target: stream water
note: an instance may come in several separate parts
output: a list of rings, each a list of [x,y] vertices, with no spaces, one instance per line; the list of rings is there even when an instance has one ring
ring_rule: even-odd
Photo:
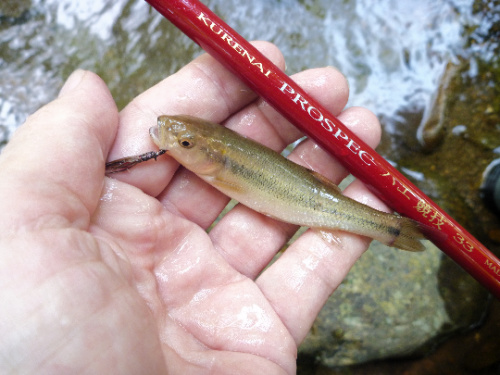
[[[400,0],[264,0],[244,1],[206,0],[206,4],[247,39],[267,40],[276,43],[284,53],[289,74],[308,68],[331,65],[341,70],[349,79],[351,90],[349,105],[364,105],[383,118],[386,134],[398,134],[394,127],[401,110],[421,112],[438,85],[438,79],[447,63],[461,53],[464,44],[463,25],[474,23],[471,8],[472,0],[422,1]],[[15,128],[21,124],[30,113],[54,98],[65,79],[76,68],[90,69],[101,75],[109,86],[119,106],[123,106],[137,94],[178,69],[203,51],[141,0],[98,0],[90,2],[67,0],[23,0],[15,3],[9,1],[0,3],[0,142],[6,142]]]

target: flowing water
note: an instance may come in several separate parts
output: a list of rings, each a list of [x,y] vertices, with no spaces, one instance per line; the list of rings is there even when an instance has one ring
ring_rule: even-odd
[[[422,0],[417,2],[409,0],[258,0],[248,1],[206,0],[206,4],[247,39],[267,40],[276,43],[284,53],[289,74],[308,68],[331,65],[341,70],[349,79],[351,90],[349,105],[367,106],[384,120],[385,131],[396,136],[399,132],[394,127],[401,112],[409,111],[421,112],[437,86],[439,77],[448,61],[456,60],[464,45],[463,27],[474,22],[471,10],[472,0],[452,0],[446,1]],[[69,0],[23,0],[16,3],[8,1],[0,3],[0,143],[7,141],[13,131],[32,112],[55,97],[65,79],[76,68],[90,69],[100,74],[109,86],[119,106],[123,106],[137,94],[178,69],[203,51],[141,0],[97,0],[92,2]]]

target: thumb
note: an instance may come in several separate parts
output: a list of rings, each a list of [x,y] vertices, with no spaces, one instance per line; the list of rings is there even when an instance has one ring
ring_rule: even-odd
[[[30,219],[37,221],[40,216],[52,217],[63,216],[65,223],[78,221],[79,225],[87,225],[89,216],[96,207],[103,183],[105,159],[114,138],[118,122],[118,111],[111,95],[104,82],[95,74],[87,71],[79,70],[71,75],[63,87],[57,99],[43,107],[27,119],[26,123],[20,126],[0,156],[0,226],[4,223],[9,227],[29,224]],[[4,217],[6,212],[10,212],[8,219]]]
[[[70,93],[75,89],[76,89],[81,82],[87,77],[88,79],[88,73],[91,73],[81,70],[76,70],[70,75],[64,84],[59,93],[58,97],[60,98]]]

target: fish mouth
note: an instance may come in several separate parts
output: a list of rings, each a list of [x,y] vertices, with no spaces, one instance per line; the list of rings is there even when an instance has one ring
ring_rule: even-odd
[[[155,144],[161,149],[159,150],[163,149],[166,150],[166,148],[165,148],[160,145],[159,128],[158,126],[154,126],[150,128],[149,131],[150,136]]]
[[[149,129],[149,133],[151,138],[160,151],[169,151],[175,148],[176,140],[175,136],[170,132],[159,126],[154,126]]]

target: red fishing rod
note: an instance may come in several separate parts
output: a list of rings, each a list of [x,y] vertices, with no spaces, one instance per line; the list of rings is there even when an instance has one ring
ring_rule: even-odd
[[[396,211],[423,224],[434,229],[426,232],[427,237],[437,246],[490,291],[495,296],[500,299],[500,260],[414,185],[388,162],[349,130],[346,126],[303,90],[247,41],[198,0],[146,0],[164,16],[245,83],[293,124],[330,154],[334,156],[355,176],[361,180],[380,198]]]

